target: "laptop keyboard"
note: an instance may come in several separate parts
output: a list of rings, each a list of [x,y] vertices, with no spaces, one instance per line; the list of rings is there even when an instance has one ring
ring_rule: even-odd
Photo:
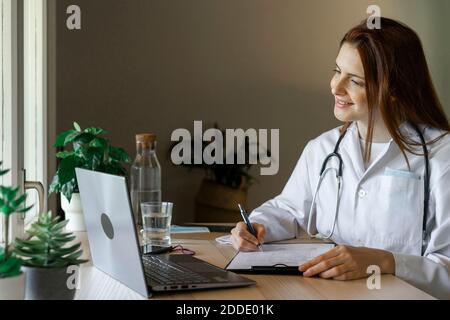
[[[207,283],[211,281],[207,278],[200,275],[180,265],[158,257],[153,255],[143,255],[142,258],[145,273],[146,277],[158,283],[163,284],[196,284]]]

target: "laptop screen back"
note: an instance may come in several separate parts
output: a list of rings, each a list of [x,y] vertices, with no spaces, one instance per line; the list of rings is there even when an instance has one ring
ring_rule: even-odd
[[[76,168],[76,172],[80,193],[93,263],[96,267],[147,298],[148,293],[140,255],[137,236],[132,214],[126,181],[123,177]]]

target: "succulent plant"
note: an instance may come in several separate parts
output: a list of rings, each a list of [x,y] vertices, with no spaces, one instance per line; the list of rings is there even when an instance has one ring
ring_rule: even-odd
[[[59,217],[52,218],[51,212],[47,213],[41,214],[37,222],[33,223],[31,227],[27,232],[31,239],[27,240],[16,239],[16,243],[15,252],[22,261],[24,266],[47,268],[59,268],[74,265],[78,265],[88,261],[79,258],[82,256],[81,243],[68,245],[77,237],[71,233],[67,233],[63,232],[68,220],[60,221]]]
[[[5,251],[3,248],[0,248],[0,278],[7,278],[16,276],[20,274],[21,272],[21,267],[22,265],[21,260],[16,257],[14,253],[10,254],[8,258],[6,258]]]
[[[5,240],[5,244],[4,248],[0,248],[0,278],[7,278],[19,275],[21,272],[21,262],[10,249],[9,238],[9,232],[10,216],[14,213],[23,213],[32,208],[30,207],[24,207],[26,199],[26,194],[19,194],[19,188],[14,188],[1,185],[0,188],[0,215],[4,215],[3,236]],[[0,170],[0,176],[4,175],[10,171],[8,170]],[[0,168],[2,164],[0,160]]]

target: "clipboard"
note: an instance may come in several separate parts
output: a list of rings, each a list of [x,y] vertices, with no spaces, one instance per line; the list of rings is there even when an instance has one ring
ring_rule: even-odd
[[[237,273],[250,274],[257,274],[302,275],[302,272],[298,270],[299,265],[333,248],[335,244],[325,244],[327,243],[313,244],[298,243],[296,244],[271,244],[263,245],[263,252],[238,252],[227,265],[225,270]]]
[[[276,264],[278,265],[266,266],[253,266],[249,269],[227,269],[228,265],[227,265],[226,269],[227,271],[231,271],[236,273],[249,274],[266,274],[289,275],[300,275],[304,274],[300,271],[299,272],[298,266],[289,266],[281,264]]]

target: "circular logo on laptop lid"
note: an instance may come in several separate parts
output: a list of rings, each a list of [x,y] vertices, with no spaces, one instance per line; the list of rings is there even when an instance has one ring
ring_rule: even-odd
[[[113,226],[109,217],[104,213],[101,216],[101,224],[104,232],[107,237],[112,240],[114,237],[114,231]]]

